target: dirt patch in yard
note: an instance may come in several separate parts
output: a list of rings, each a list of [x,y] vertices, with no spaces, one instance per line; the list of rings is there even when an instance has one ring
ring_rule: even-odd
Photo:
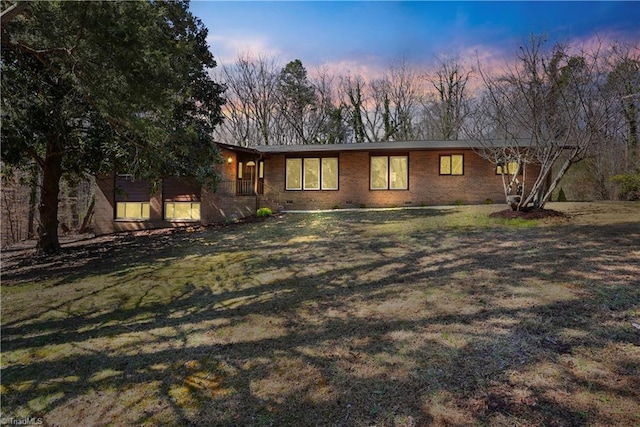
[[[509,209],[496,212],[490,214],[490,217],[494,218],[511,219],[519,219],[530,220],[554,218],[569,218],[565,213],[550,209],[530,208],[523,208],[523,209],[516,211]]]

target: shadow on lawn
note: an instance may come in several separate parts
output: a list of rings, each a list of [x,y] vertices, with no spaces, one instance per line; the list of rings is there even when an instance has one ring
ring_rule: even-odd
[[[608,363],[611,374],[620,377],[619,387],[606,378],[586,379],[571,366],[577,355],[626,344],[640,345],[640,335],[630,326],[628,317],[640,299],[640,288],[633,261],[638,255],[640,232],[635,226],[587,227],[543,228],[505,230],[499,229],[415,232],[403,240],[391,236],[373,239],[366,235],[368,221],[375,225],[380,216],[342,215],[340,224],[324,224],[316,216],[280,220],[278,235],[252,226],[242,231],[196,233],[131,243],[141,250],[131,255],[132,245],[104,249],[108,257],[88,258],[85,270],[58,269],[59,286],[101,272],[113,272],[114,262],[123,270],[145,263],[168,263],[190,254],[205,262],[210,254],[249,250],[259,241],[265,256],[243,262],[239,286],[219,290],[214,283],[186,282],[168,303],[145,304],[144,293],[163,283],[148,284],[134,308],[106,310],[98,306],[94,311],[57,320],[6,322],[2,328],[2,353],[36,352],[53,345],[72,344],[75,352],[50,361],[35,357],[28,364],[3,363],[3,405],[11,412],[37,402],[49,419],[107,424],[302,425],[465,425],[472,423],[559,425],[613,424],[638,421],[631,413],[616,414],[570,398],[585,391],[614,400],[640,401],[637,359],[620,354]],[[555,381],[524,382],[517,375],[552,363]],[[552,298],[545,287],[548,282],[576,288],[570,298]],[[252,281],[264,271],[286,271],[288,277],[259,283]],[[412,214],[392,217],[389,222],[407,220]],[[567,336],[566,330],[580,330],[586,334]],[[32,272],[9,277],[24,281]],[[359,223],[361,236],[348,233]]]

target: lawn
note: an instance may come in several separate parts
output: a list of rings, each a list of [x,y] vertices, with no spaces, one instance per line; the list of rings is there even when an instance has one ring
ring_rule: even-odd
[[[5,250],[2,256],[2,417],[41,417],[46,425],[395,426],[451,425],[532,426],[640,426],[640,205],[636,203],[549,204],[569,217],[527,221],[488,218],[504,206],[487,206],[281,215],[261,222],[214,228],[108,236],[66,245],[66,253],[52,259],[27,257],[25,251]]]

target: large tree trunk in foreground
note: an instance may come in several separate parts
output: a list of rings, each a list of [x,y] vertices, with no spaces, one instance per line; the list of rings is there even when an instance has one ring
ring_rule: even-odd
[[[51,254],[59,252],[61,248],[58,237],[58,200],[61,176],[62,174],[62,154],[54,140],[48,143],[47,154],[42,164],[43,176],[41,195],[41,201],[39,206],[40,222],[40,226],[38,232],[38,238],[37,251],[40,253]]]

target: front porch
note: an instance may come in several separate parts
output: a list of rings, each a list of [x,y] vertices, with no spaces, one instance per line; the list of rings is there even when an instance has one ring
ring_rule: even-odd
[[[247,180],[243,179],[239,179],[234,181],[223,181],[219,183],[216,189],[217,194],[228,196],[254,196],[263,194],[264,190],[264,182],[259,179]]]

